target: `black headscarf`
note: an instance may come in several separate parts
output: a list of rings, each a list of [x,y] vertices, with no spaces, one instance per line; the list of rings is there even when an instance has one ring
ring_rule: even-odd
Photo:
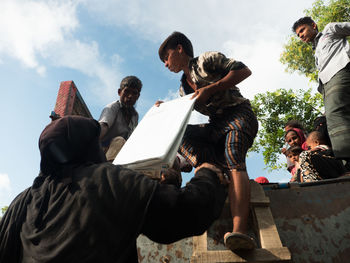
[[[64,169],[73,165],[85,163],[100,163],[106,161],[105,156],[102,151],[99,143],[100,125],[96,120],[79,116],[65,116],[50,123],[42,132],[39,139],[39,147],[41,155],[41,161],[40,166],[42,175],[47,176],[51,175],[56,176],[61,176]]]
[[[32,186],[22,193],[12,202],[0,223],[0,262],[14,263],[35,261],[40,262],[132,262],[137,262],[136,239],[141,230],[150,201],[159,183],[139,173],[104,162],[105,158],[99,146],[99,136],[100,130],[99,123],[94,120],[75,116],[70,116],[54,121],[45,128],[40,137],[39,144],[41,155],[41,173],[35,180]]]

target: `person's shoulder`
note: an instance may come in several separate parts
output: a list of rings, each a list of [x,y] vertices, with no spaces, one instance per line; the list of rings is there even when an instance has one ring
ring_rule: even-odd
[[[349,22],[331,22],[326,25],[322,31],[322,34],[330,34],[334,33],[336,34],[339,30],[340,29],[349,25]]]
[[[121,106],[121,104],[119,100],[115,100],[117,101],[114,101],[106,105],[105,108],[106,109],[118,110]]]
[[[220,52],[216,51],[209,51],[202,54],[198,57],[197,63],[199,67],[200,68],[204,71],[209,72],[215,72],[224,65],[226,65],[227,59],[225,55]]]
[[[323,28],[322,33],[324,34],[330,32],[332,28],[334,28],[335,25],[336,27],[337,22],[332,22],[330,23],[329,23]]]
[[[218,51],[209,51],[205,52],[198,56],[198,60],[200,61],[204,61],[209,59],[213,59],[225,57],[226,56],[222,53]]]

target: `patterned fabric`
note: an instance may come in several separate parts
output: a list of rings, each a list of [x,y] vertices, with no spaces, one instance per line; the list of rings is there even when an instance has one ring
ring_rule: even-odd
[[[331,150],[328,146],[324,145],[319,145],[314,150],[304,151],[300,154],[299,159],[300,168],[296,172],[297,181],[302,182],[309,182],[323,180],[321,179],[335,178],[339,176],[344,172],[344,168],[341,161],[336,159],[335,158]]]
[[[258,123],[249,103],[244,103],[233,108],[226,109],[222,118],[210,119],[210,123],[203,125],[188,125],[180,148],[180,152],[194,168],[204,162],[213,162],[221,165],[228,169],[246,170],[245,161],[247,151],[252,145],[258,129]]]
[[[204,87],[221,79],[225,76],[232,70],[238,70],[243,68],[246,66],[241,62],[235,61],[234,59],[228,58],[220,52],[207,52],[197,57],[192,59],[189,64],[191,78],[198,88]],[[200,106],[196,105],[195,109],[205,115],[210,116],[220,114],[222,114],[224,108],[233,107],[247,101],[249,101],[241,95],[238,87],[234,86],[229,89],[216,93],[211,97],[206,105]],[[188,84],[186,80],[186,75],[184,74],[181,79],[180,96],[183,96],[194,92],[192,88]]]

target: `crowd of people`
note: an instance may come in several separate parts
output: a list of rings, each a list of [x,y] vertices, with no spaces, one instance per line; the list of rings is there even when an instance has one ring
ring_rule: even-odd
[[[284,153],[287,159],[287,168],[291,174],[291,182],[311,182],[326,179],[336,178],[345,174],[346,174],[347,170],[342,160],[336,158],[333,152],[328,132],[326,126],[326,120],[323,115],[315,120],[314,130],[309,133],[306,132],[299,120],[292,120],[287,123],[285,127],[285,140],[287,147],[282,149],[282,153]]]
[[[179,92],[181,96],[193,94],[196,110],[210,117],[206,125],[188,125],[173,167],[159,176],[159,181],[111,163],[138,123],[138,114],[135,105],[141,93],[142,83],[136,76],[128,76],[121,81],[118,91],[119,99],[104,108],[98,122],[94,120],[75,116],[63,117],[53,121],[43,131],[38,142],[41,155],[40,172],[32,186],[15,198],[0,223],[0,262],[137,262],[136,237],[142,233],[158,243],[170,243],[185,237],[203,233],[220,214],[225,200],[228,195],[232,219],[232,231],[226,233],[223,238],[226,246],[233,251],[254,249],[257,245],[255,240],[247,234],[250,194],[250,187],[246,164],[246,155],[253,142],[258,130],[258,122],[248,99],[242,96],[237,85],[251,75],[251,71],[243,62],[230,58],[219,52],[206,52],[195,58],[191,41],[182,32],[173,32],[160,46],[158,53],[160,59],[171,72],[182,74]],[[323,93],[325,105],[325,115],[315,120],[314,130],[308,134],[298,121],[289,121],[285,127],[285,140],[289,147],[282,149],[288,160],[288,169],[292,175],[291,181],[308,182],[337,177],[345,173],[350,165],[350,128],[350,51],[346,36],[350,36],[350,23],[330,23],[320,33],[315,22],[308,16],[298,20],[293,26],[293,30],[302,41],[313,43],[320,82],[319,91]],[[181,171],[187,171],[195,167],[195,177],[181,188]],[[259,183],[268,183],[267,178],[258,178]]]

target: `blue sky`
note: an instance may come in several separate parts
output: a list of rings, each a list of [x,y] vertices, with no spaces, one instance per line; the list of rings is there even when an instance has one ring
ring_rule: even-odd
[[[0,78],[1,82],[0,109],[2,128],[0,132],[0,207],[8,205],[15,196],[30,185],[39,172],[40,157],[38,147],[38,138],[44,127],[50,122],[49,115],[54,108],[60,81],[73,80],[89,108],[94,118],[98,119],[101,111],[105,105],[117,99],[117,89],[122,78],[127,75],[136,75],[143,81],[143,90],[136,106],[141,118],[157,99],[171,99],[177,96],[180,75],[169,72],[160,61],[157,53],[160,43],[171,33],[176,30],[184,33],[193,41],[195,56],[205,51],[220,51],[227,55],[243,62],[252,70],[253,75],[239,85],[243,95],[251,99],[255,94],[282,88],[315,88],[307,79],[296,74],[284,73],[284,67],[278,60],[284,44],[290,33],[293,22],[303,15],[303,10],[311,7],[313,1],[309,0],[282,1],[278,0],[261,0],[240,1],[228,0],[214,1],[210,0],[146,1],[79,0],[75,1],[61,0],[40,1],[10,0],[0,0]],[[247,161],[249,177],[267,176],[270,181],[277,182],[288,181],[290,176],[285,170],[271,173],[266,172],[261,154],[251,153]],[[189,176],[184,175],[184,181],[188,180]]]

